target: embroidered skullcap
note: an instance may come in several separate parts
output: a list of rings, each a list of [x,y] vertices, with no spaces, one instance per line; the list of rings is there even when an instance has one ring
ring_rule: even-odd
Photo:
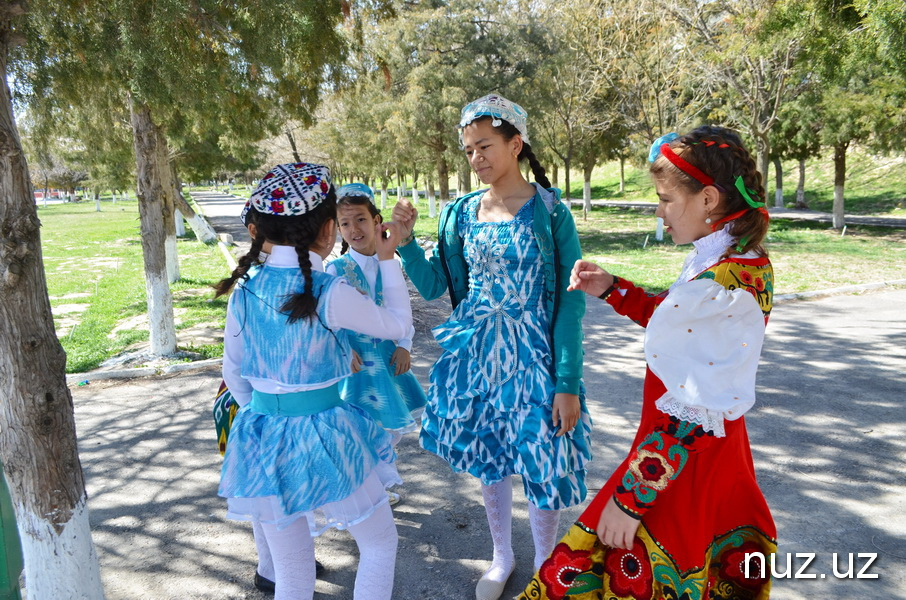
[[[670,132],[656,139],[652,145],[648,157],[648,162],[653,163],[661,153],[661,147],[663,144],[667,144],[679,138],[678,134],[674,132]]]
[[[275,166],[262,179],[252,193],[240,217],[244,223],[249,207],[263,214],[290,216],[305,214],[320,205],[327,196],[330,189],[330,172],[326,166],[309,163],[289,163]]]
[[[462,129],[472,122],[481,117],[488,116],[492,117],[492,125],[496,127],[500,126],[502,120],[514,125],[521,135],[524,143],[530,144],[527,128],[527,112],[519,105],[501,96],[494,94],[489,94],[468,104],[462,109],[459,126],[460,144],[463,145],[462,134]]]
[[[340,187],[337,191],[337,198],[339,199],[345,197],[365,197],[374,205],[374,194],[372,189],[368,185],[360,183],[351,183]]]

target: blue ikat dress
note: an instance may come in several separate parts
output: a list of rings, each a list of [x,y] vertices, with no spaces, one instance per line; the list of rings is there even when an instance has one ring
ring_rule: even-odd
[[[535,198],[524,205],[512,221],[486,223],[477,221],[480,193],[466,205],[458,217],[469,274],[469,293],[445,323],[434,328],[435,337],[444,351],[430,373],[431,384],[420,436],[421,446],[445,459],[454,470],[478,476],[484,484],[493,484],[514,473],[522,476],[526,497],[541,509],[560,509],[581,503],[586,496],[585,465],[591,458],[589,444],[591,421],[581,394],[581,418],[574,431],[558,438],[552,423],[552,408],[555,391],[550,319],[543,304],[544,276],[541,255],[532,228]]]
[[[350,403],[364,410],[383,428],[400,435],[413,431],[419,427],[416,419],[426,403],[426,394],[411,370],[395,376],[395,367],[390,361],[397,346],[394,341],[381,339],[350,331],[345,331],[351,346],[359,355],[362,361],[361,370],[341,382],[341,396]],[[338,276],[342,277],[362,293],[372,298],[378,306],[384,306],[381,277],[378,270],[373,291],[362,270],[351,255],[346,254],[329,263]]]

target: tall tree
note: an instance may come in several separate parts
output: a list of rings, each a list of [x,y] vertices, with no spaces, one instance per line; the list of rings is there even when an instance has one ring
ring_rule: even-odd
[[[130,117],[136,165],[152,354],[173,353],[176,341],[166,263],[165,240],[173,234],[174,180],[170,163],[170,135],[187,122],[192,130],[203,131],[215,125],[237,139],[260,140],[276,130],[276,113],[307,118],[317,103],[321,82],[342,56],[344,46],[335,29],[342,15],[338,0],[276,0],[264,3],[250,1],[226,3],[215,0],[163,3],[150,0],[33,0],[27,34],[31,41],[22,56],[15,79],[34,107],[50,105],[66,108],[83,104],[88,94],[117,94],[125,99]],[[278,23],[280,36],[273,35]]]
[[[0,448],[12,490],[21,537],[29,600],[57,600],[62,598],[103,599],[97,556],[90,534],[85,484],[77,450],[72,400],[65,378],[66,355],[56,338],[43,267],[39,228],[30,178],[13,113],[7,81],[9,49],[21,40],[15,26],[24,11],[23,2],[5,2],[0,9],[0,135],[5,141],[0,150],[0,233],[4,241],[0,249],[0,367],[3,379],[0,389]]]

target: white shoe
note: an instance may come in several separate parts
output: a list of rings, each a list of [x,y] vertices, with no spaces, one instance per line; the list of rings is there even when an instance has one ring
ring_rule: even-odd
[[[389,506],[394,506],[398,504],[401,500],[400,494],[391,491],[387,491],[389,502]]]
[[[487,578],[483,575],[476,585],[476,600],[498,600],[502,595],[507,582],[509,578],[515,570],[515,564],[503,580],[504,581],[497,581]]]

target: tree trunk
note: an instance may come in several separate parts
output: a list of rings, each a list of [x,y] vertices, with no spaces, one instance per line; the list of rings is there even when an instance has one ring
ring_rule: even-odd
[[[3,382],[0,386],[0,452],[4,459],[21,538],[29,600],[54,600],[65,598],[104,600],[97,557],[91,537],[84,480],[77,449],[72,400],[65,378],[66,356],[55,334],[44,271],[35,201],[28,170],[14,118],[7,81],[7,55],[14,6],[0,9],[0,137],[0,229],[4,243],[0,247],[0,366]]]
[[[591,197],[591,176],[595,165],[593,161],[591,163],[587,162],[583,167],[583,175],[584,179],[583,192],[583,215],[586,220],[587,218],[587,214],[592,210]]]
[[[570,182],[570,159],[568,156],[564,161],[565,188],[565,200],[568,207],[572,207],[571,199]]]
[[[435,218],[437,213],[437,209],[433,177],[426,176],[426,197],[429,213],[429,217]]]
[[[186,219],[195,234],[197,239],[206,244],[213,244],[217,242],[217,236],[216,232],[204,217],[196,213],[196,212],[186,199],[182,192],[182,185],[175,167],[174,163],[170,163],[171,171],[171,179],[173,186],[173,190],[172,194],[176,210]]]
[[[298,163],[303,162],[299,154],[294,137],[291,130],[287,129],[285,132],[290,144],[294,160],[294,162]]]
[[[769,161],[769,146],[765,138],[756,137],[756,143],[758,163],[758,169],[762,177],[763,182],[767,187],[767,180]]]
[[[442,154],[437,161],[437,168],[439,187],[439,195],[441,203],[448,202],[450,198],[449,189],[449,167],[445,158]]]
[[[163,219],[166,235],[165,247],[166,251],[166,262],[168,283],[174,283],[180,279],[177,245],[175,199],[175,181],[173,177],[173,170],[170,164],[166,138],[161,130],[157,127],[158,143],[156,147],[158,153],[157,160],[160,167],[162,191]]]
[[[458,172],[459,186],[458,195],[461,196],[471,192],[471,172],[470,168],[467,164],[461,166]]]
[[[620,168],[620,176],[619,191],[621,194],[625,193],[625,157],[620,156],[619,160]]]
[[[834,189],[833,212],[833,228],[840,229],[845,226],[844,207],[844,188],[846,176],[846,154],[848,146],[848,142],[840,143],[834,145]]]
[[[773,163],[775,172],[775,207],[779,208],[783,208],[784,204],[783,199],[783,177],[782,164],[780,158],[778,157],[773,159]]]
[[[799,176],[796,194],[796,203],[795,208],[800,209],[807,209],[808,207],[805,201],[804,190],[806,169],[805,166],[805,159],[799,159]]]
[[[166,246],[166,230],[164,220],[164,170],[170,171],[167,162],[161,163],[159,147],[164,138],[153,121],[150,109],[144,105],[138,105],[130,98],[131,119],[137,167],[137,194],[139,206],[141,236],[146,283],[151,353],[158,356],[175,353],[176,339],[172,300],[167,277]]]
[[[100,196],[99,191],[95,191],[94,194],[94,198],[95,202],[96,212],[101,212]]]
[[[389,177],[385,170],[385,175],[381,177],[381,210],[385,210],[387,207],[388,193]]]
[[[551,181],[553,187],[558,187],[558,180],[559,170],[558,163],[554,162],[551,168]]]

